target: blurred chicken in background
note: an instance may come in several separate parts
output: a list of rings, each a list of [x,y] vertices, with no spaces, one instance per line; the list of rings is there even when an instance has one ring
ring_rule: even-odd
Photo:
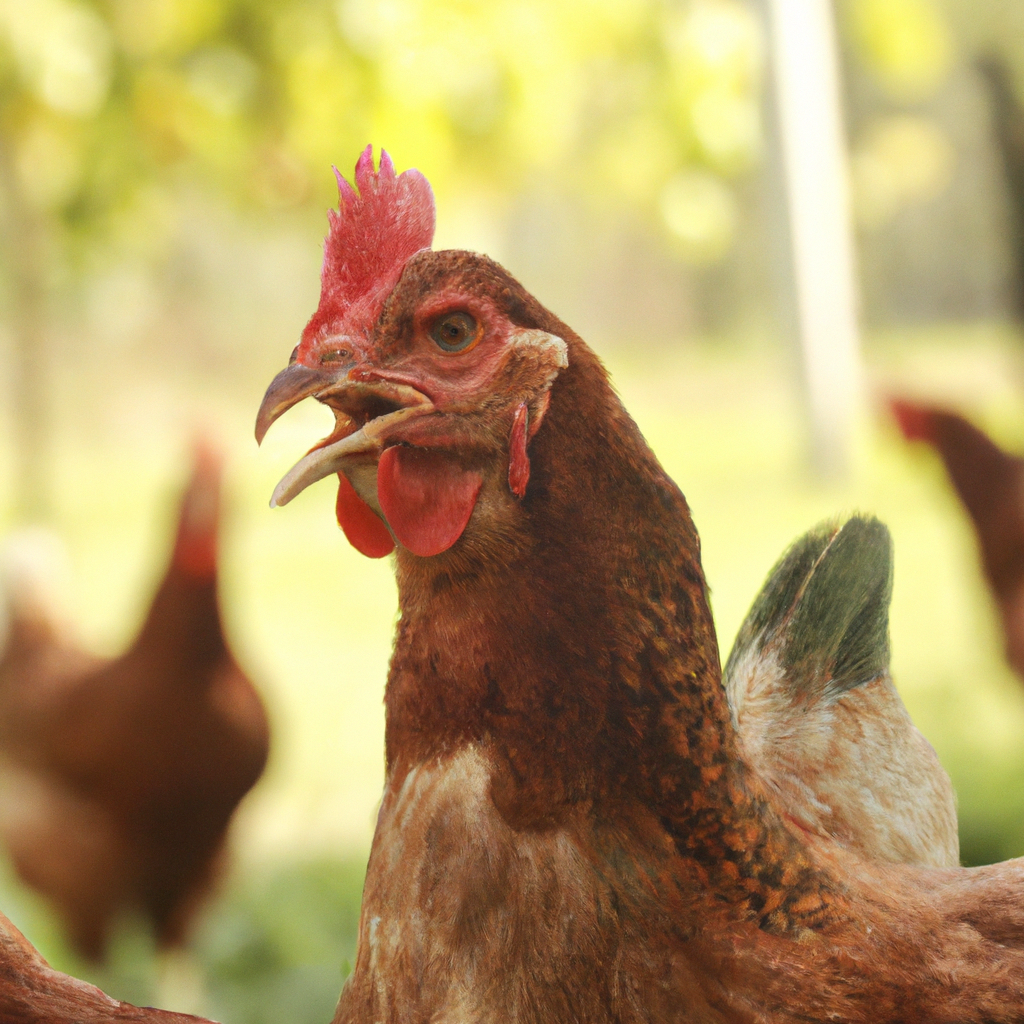
[[[924,441],[936,450],[943,462],[951,482],[974,526],[983,568],[997,603],[1004,631],[1007,659],[1017,674],[1024,678],[1024,459],[1005,452],[984,433],[963,417],[953,412],[900,399],[890,404],[903,436],[912,441]]]
[[[238,803],[260,777],[267,757],[269,739],[267,715],[257,690],[235,661],[224,635],[218,606],[217,543],[222,468],[220,458],[207,446],[197,446],[191,478],[183,497],[171,559],[139,632],[124,654],[110,661],[84,651],[55,612],[43,563],[55,564],[54,541],[37,531],[11,539],[5,560],[6,636],[0,661],[0,834],[22,879],[52,901],[76,950],[92,959],[102,959],[112,923],[127,911],[145,915],[162,945],[179,942],[221,859],[227,826]]]

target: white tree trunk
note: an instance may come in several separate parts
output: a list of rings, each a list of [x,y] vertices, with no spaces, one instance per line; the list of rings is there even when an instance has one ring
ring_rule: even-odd
[[[780,130],[796,294],[796,302],[812,436],[812,455],[817,468],[828,476],[841,476],[851,464],[855,420],[862,390],[858,326],[855,258],[835,28],[831,0],[768,0],[774,92]]]

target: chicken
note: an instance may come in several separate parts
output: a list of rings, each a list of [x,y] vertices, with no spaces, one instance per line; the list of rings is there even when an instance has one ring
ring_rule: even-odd
[[[935,448],[945,465],[949,477],[975,528],[983,569],[998,605],[1004,633],[1007,659],[1018,675],[1024,678],[1024,459],[1004,452],[986,434],[954,412],[894,399],[890,405],[902,432],[908,440],[926,442]]]
[[[0,660],[0,832],[21,878],[53,902],[75,947],[89,958],[101,958],[112,920],[129,910],[145,914],[162,944],[180,942],[192,912],[215,873],[228,822],[239,802],[260,776],[268,753],[268,723],[259,695],[233,658],[222,631],[217,599],[217,535],[221,468],[213,452],[200,448],[182,504],[173,553],[139,634],[125,653],[115,660],[98,659],[73,644],[29,586],[14,587],[10,594],[7,641]]]
[[[341,997],[334,1022],[464,1021],[549,1022],[1024,1021],[1024,862],[968,870],[877,860],[793,822],[781,792],[744,756],[724,687],[697,535],[685,500],[646,445],[591,350],[496,263],[476,253],[429,250],[435,214],[429,185],[416,171],[397,175],[385,154],[376,172],[369,148],[356,164],[356,189],[339,177],[340,202],[325,245],[321,299],[288,365],[270,384],[257,419],[257,439],[295,403],[312,396],[335,410],[336,429],[284,476],[271,502],[281,506],[317,479],[339,473],[338,518],[351,542],[371,556],[394,548],[400,612],[386,690],[386,782],[367,870],[356,962]],[[870,776],[881,767],[867,762],[852,767]]]

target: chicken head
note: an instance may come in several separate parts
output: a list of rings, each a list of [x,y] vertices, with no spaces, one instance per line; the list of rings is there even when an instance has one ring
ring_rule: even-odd
[[[544,419],[552,383],[569,358],[564,340],[534,327],[506,272],[487,257],[463,251],[430,252],[434,218],[432,194],[424,178],[412,170],[396,176],[386,153],[375,173],[369,148],[357,164],[358,197],[340,177],[340,213],[333,214],[325,248],[320,305],[304,331],[291,362],[271,383],[258,416],[257,437],[260,441],[272,422],[294,404],[310,395],[334,409],[336,429],[287,474],[276,490],[271,504],[283,505],[310,484],[333,473],[339,474],[338,520],[352,544],[372,558],[389,554],[396,542],[416,556],[433,556],[452,548],[478,513],[475,528],[489,537],[525,493],[530,473],[528,446]],[[337,256],[346,247],[357,254],[355,270]],[[381,208],[389,235],[381,239]]]

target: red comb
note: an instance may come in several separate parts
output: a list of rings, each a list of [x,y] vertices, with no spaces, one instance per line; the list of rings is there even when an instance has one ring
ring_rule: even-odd
[[[899,398],[892,398],[889,402],[891,411],[904,437],[909,441],[917,441],[934,442],[933,410]]]
[[[311,366],[319,363],[319,345],[329,337],[341,334],[362,338],[371,330],[410,256],[431,246],[435,223],[434,201],[430,185],[420,172],[410,169],[397,176],[391,158],[382,149],[379,170],[374,171],[372,146],[367,146],[355,164],[355,188],[335,169],[339,190],[339,209],[328,211],[330,230],[325,242],[320,305],[304,330],[297,355],[299,361]]]

